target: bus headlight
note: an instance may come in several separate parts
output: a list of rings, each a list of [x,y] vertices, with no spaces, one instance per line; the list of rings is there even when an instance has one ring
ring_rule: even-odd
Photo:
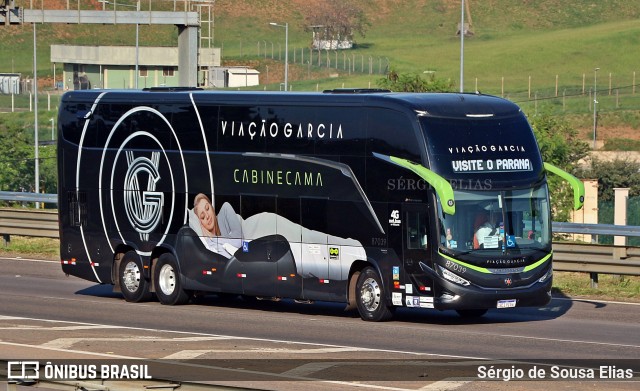
[[[454,283],[465,286],[469,286],[470,282],[445,268],[439,265],[438,266],[443,277],[448,280]]]
[[[548,272],[539,279],[538,282],[541,283],[545,282],[548,279],[552,277],[553,273],[553,269],[551,268],[549,268]]]

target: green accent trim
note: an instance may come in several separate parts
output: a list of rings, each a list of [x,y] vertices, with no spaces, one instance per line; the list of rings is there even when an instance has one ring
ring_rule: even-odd
[[[392,162],[410,170],[417,174],[434,188],[438,196],[439,196],[442,207],[444,213],[451,215],[455,215],[455,210],[454,191],[449,181],[432,171],[419,164],[413,163],[405,159],[389,156],[389,158]]]
[[[549,254],[540,260],[533,264],[529,265],[524,268],[523,272],[526,272],[534,269],[540,266],[546,262],[552,255],[552,253],[549,253]]]
[[[475,271],[486,274],[493,274],[489,269],[469,264],[455,259],[451,257],[446,255],[439,251],[438,254],[444,258],[450,261]],[[527,272],[532,270],[540,266],[550,259],[553,253],[549,253],[549,254],[533,264],[524,267],[523,272]]]
[[[574,193],[574,209],[576,210],[581,209],[584,203],[585,191],[584,184],[579,179],[557,167],[549,163],[544,162],[544,166],[546,170],[561,177],[570,183],[573,189]]]
[[[446,255],[439,251],[438,254],[444,258],[450,261],[470,269],[486,274],[492,274],[490,270],[463,262]]]

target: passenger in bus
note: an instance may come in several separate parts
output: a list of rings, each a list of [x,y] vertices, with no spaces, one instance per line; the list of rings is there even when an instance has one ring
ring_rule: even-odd
[[[242,245],[242,223],[232,206],[228,203],[224,203],[221,207],[217,215],[209,198],[204,193],[199,193],[194,200],[193,214],[197,217],[198,222],[190,220],[190,224],[199,235],[201,239],[207,248],[228,258],[232,256]]]
[[[449,226],[447,229],[446,227],[446,234],[445,239],[446,247],[449,248],[457,248],[457,244],[455,240],[453,240],[452,230]]]
[[[477,214],[474,224],[474,228],[473,249],[485,248],[485,241],[487,237],[493,236],[498,233],[496,229],[495,220],[488,212],[482,212]]]

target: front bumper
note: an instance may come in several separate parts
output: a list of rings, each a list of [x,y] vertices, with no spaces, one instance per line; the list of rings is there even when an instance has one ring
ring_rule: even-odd
[[[464,285],[445,278],[426,265],[421,264],[422,269],[429,274],[437,281],[434,291],[434,307],[441,310],[482,309],[520,307],[539,307],[547,305],[551,299],[552,277],[552,263],[548,261],[547,265],[533,271],[518,275],[512,275],[514,280],[519,279],[521,283],[529,281],[528,285],[522,285],[513,287],[495,288],[483,287],[474,283],[473,272],[465,275],[465,279],[459,279],[470,285]],[[492,275],[496,278],[510,279],[508,273],[504,275]]]
[[[515,307],[539,307],[547,305],[551,299],[552,278],[551,277],[541,283],[536,283],[529,287],[523,288],[499,289],[484,289],[472,286],[461,286],[445,280],[440,280],[442,290],[439,295],[434,298],[434,307],[441,310],[454,309],[485,309],[498,308],[498,302],[505,301],[515,300]]]

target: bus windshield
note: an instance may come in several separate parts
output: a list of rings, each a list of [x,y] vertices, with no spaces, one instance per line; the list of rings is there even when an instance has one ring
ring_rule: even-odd
[[[455,255],[473,253],[480,256],[513,255],[528,255],[535,251],[549,249],[551,241],[550,212],[547,195],[547,185],[545,183],[532,188],[515,190],[489,191],[455,190],[456,211],[454,215],[444,214],[439,207],[440,247]]]

